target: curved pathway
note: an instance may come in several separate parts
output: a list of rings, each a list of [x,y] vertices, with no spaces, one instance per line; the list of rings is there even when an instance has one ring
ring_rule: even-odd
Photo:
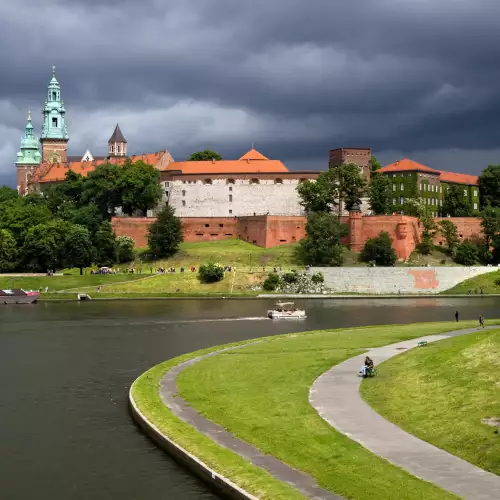
[[[218,444],[236,453],[253,464],[265,470],[277,479],[294,487],[308,498],[318,500],[343,500],[343,498],[319,487],[312,477],[289,466],[270,455],[265,455],[255,447],[237,438],[232,434],[200,414],[179,396],[176,379],[183,370],[204,359],[231,350],[246,347],[251,344],[216,351],[187,361],[176,366],[167,372],[160,382],[160,396],[165,405],[179,418],[192,426]]]
[[[433,335],[372,349],[360,355],[345,361],[326,372],[317,379],[310,390],[309,401],[323,419],[336,429],[369,450],[418,477],[433,483],[448,491],[468,500],[498,500],[500,496],[500,476],[487,472],[404,431],[375,412],[361,397],[359,390],[361,378],[357,375],[366,355],[371,357],[376,365],[409,349],[416,347],[419,341],[433,342],[478,331],[476,327],[437,335]],[[486,329],[499,329],[497,325]]]

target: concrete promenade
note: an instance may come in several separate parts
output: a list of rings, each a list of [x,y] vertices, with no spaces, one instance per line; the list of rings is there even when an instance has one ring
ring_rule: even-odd
[[[160,396],[165,405],[179,418],[192,426],[218,444],[236,453],[253,464],[265,470],[277,479],[294,487],[308,498],[316,500],[343,500],[343,498],[319,487],[312,477],[291,467],[272,456],[263,454],[255,447],[239,439],[219,425],[204,417],[188,404],[184,399],[179,396],[176,379],[183,370],[208,357],[215,356],[223,352],[247,346],[251,344],[245,345],[213,352],[187,361],[176,366],[167,372],[160,383]]]
[[[369,450],[411,473],[467,500],[498,500],[500,496],[500,476],[487,472],[404,431],[379,415],[362,399],[359,391],[361,379],[358,374],[366,355],[370,356],[377,365],[388,359],[417,346],[419,341],[433,342],[478,331],[477,327],[449,332],[445,334],[429,336],[371,349],[367,352],[335,366],[317,379],[310,390],[309,401],[323,419],[336,429]],[[491,326],[486,329],[498,329],[498,326]]]

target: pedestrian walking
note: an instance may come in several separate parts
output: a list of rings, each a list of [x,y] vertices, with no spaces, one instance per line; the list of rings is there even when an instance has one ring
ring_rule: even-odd
[[[455,317],[457,323],[459,320],[459,312],[457,311],[455,313]]]
[[[484,328],[485,327],[484,323],[485,319],[484,321],[484,316],[481,314],[479,317],[479,322],[480,328]]]

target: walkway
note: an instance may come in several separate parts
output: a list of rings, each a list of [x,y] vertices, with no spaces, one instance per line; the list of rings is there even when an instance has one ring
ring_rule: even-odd
[[[341,500],[344,498],[320,488],[310,476],[291,467],[271,456],[263,454],[255,447],[237,438],[220,426],[202,416],[183,399],[179,396],[176,381],[177,376],[185,369],[206,358],[217,355],[223,352],[239,348],[235,347],[221,350],[189,360],[176,366],[166,373],[160,383],[160,395],[163,401],[176,416],[192,426],[218,444],[236,453],[253,464],[265,470],[277,479],[294,487],[308,498],[316,500]],[[240,347],[245,347],[249,344]]]
[[[357,376],[366,355],[370,356],[377,365],[388,359],[416,346],[419,341],[433,342],[452,337],[477,332],[477,327],[450,332],[442,335],[433,335],[372,349],[365,353],[335,366],[317,379],[310,390],[309,401],[323,419],[336,429],[369,450],[418,477],[433,483],[448,491],[468,500],[498,500],[500,489],[500,478],[411,435],[382,417],[371,408],[361,397],[359,390],[361,378]],[[486,329],[500,328],[497,326],[491,326]]]

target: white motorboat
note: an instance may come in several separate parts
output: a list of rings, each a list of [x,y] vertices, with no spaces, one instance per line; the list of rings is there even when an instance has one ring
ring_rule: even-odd
[[[305,310],[296,309],[293,302],[278,302],[273,310],[268,310],[268,318],[273,319],[302,319],[306,318],[306,314]]]

